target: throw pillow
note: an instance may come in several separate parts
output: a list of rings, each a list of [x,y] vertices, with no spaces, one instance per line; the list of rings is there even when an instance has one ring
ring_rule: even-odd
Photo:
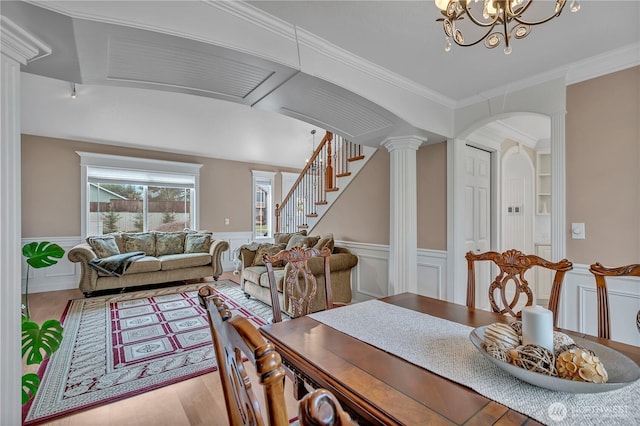
[[[286,244],[263,244],[259,246],[251,266],[265,266],[263,259],[265,254],[274,255],[281,251],[285,249]],[[278,262],[272,265],[275,267],[284,266],[284,262]]]
[[[287,244],[290,239],[293,235],[302,235],[306,236],[308,231],[304,230],[294,233],[275,233],[274,236],[274,243],[277,244],[283,244],[281,243]]]
[[[302,247],[303,244],[306,239],[306,235],[298,234],[293,234],[288,241],[286,247],[287,251],[294,247]]]
[[[186,234],[185,240],[184,251],[186,253],[204,253],[209,252],[212,240],[212,233],[208,232],[191,232]]]
[[[334,244],[334,238],[332,233],[330,233],[320,238],[318,242],[315,244],[314,248],[318,249],[319,250],[323,250],[325,247],[328,248],[333,252]]]
[[[122,234],[124,244],[125,252],[143,251],[147,256],[155,256],[155,234],[150,232],[145,233],[126,233]]]
[[[156,232],[156,256],[184,253],[185,236],[185,232]]]
[[[320,236],[310,236],[305,239],[302,246],[304,248],[308,248],[315,247],[315,246],[318,242],[320,240]]]
[[[115,255],[120,254],[114,235],[101,235],[99,236],[93,236],[87,237],[86,241],[92,248],[98,258],[103,258]]]

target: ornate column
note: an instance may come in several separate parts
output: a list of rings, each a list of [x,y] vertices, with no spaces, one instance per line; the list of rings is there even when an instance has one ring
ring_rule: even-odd
[[[551,115],[551,175],[552,179],[551,198],[551,229],[552,261],[558,261],[566,257],[566,243],[567,239],[566,228],[566,186],[565,121],[565,110]]]
[[[0,27],[1,55],[0,62],[0,108],[1,112],[0,175],[0,297],[2,303],[0,313],[0,339],[2,346],[0,353],[0,382],[3,388],[0,394],[0,425],[19,425],[21,421],[21,326],[21,207],[20,184],[21,180],[20,111],[20,65],[34,59],[50,53],[50,49],[5,17],[0,16]]]
[[[416,152],[425,139],[415,136],[404,136],[388,138],[380,144],[390,152],[390,236],[389,259],[389,274],[388,295],[409,291],[413,292],[417,291],[417,203]]]

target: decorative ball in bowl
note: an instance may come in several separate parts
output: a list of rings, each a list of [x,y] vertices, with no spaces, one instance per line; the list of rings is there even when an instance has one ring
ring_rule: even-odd
[[[606,346],[577,337],[573,338],[563,333],[554,331],[554,351],[535,345],[523,345],[520,321],[511,324],[496,323],[474,329],[469,337],[481,354],[497,366],[512,375],[528,383],[551,390],[575,393],[589,393],[604,392],[624,387],[640,379],[640,368],[634,361],[622,354]]]

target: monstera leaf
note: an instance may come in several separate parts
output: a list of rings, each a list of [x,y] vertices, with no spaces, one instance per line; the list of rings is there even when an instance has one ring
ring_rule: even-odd
[[[36,322],[26,320],[22,322],[22,357],[26,359],[26,365],[38,364],[42,362],[45,356],[49,356],[58,349],[62,340],[63,327],[58,320],[48,320],[43,323],[41,328]]]
[[[59,259],[62,258],[65,252],[59,245],[45,241],[41,242],[32,242],[23,246],[22,251],[23,255],[27,260],[28,265],[34,268],[42,268],[54,265],[58,262],[55,258]]]
[[[37,374],[33,373],[29,373],[22,376],[22,404],[24,404],[30,400],[37,390],[40,384],[40,380]]]

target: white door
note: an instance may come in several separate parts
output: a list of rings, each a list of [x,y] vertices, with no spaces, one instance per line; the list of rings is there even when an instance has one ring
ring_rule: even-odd
[[[502,190],[502,241],[501,250],[516,249],[528,254],[534,253],[533,235],[534,231],[533,217],[534,213],[534,173],[533,164],[527,158],[527,154],[514,147],[514,151],[504,156],[502,172],[503,179]]]
[[[465,252],[472,251],[477,253],[489,251],[491,247],[491,220],[490,216],[491,194],[491,154],[486,151],[468,146],[465,147]],[[489,309],[488,288],[491,281],[490,276],[491,272],[489,262],[478,262],[476,270],[476,306],[485,309]]]

